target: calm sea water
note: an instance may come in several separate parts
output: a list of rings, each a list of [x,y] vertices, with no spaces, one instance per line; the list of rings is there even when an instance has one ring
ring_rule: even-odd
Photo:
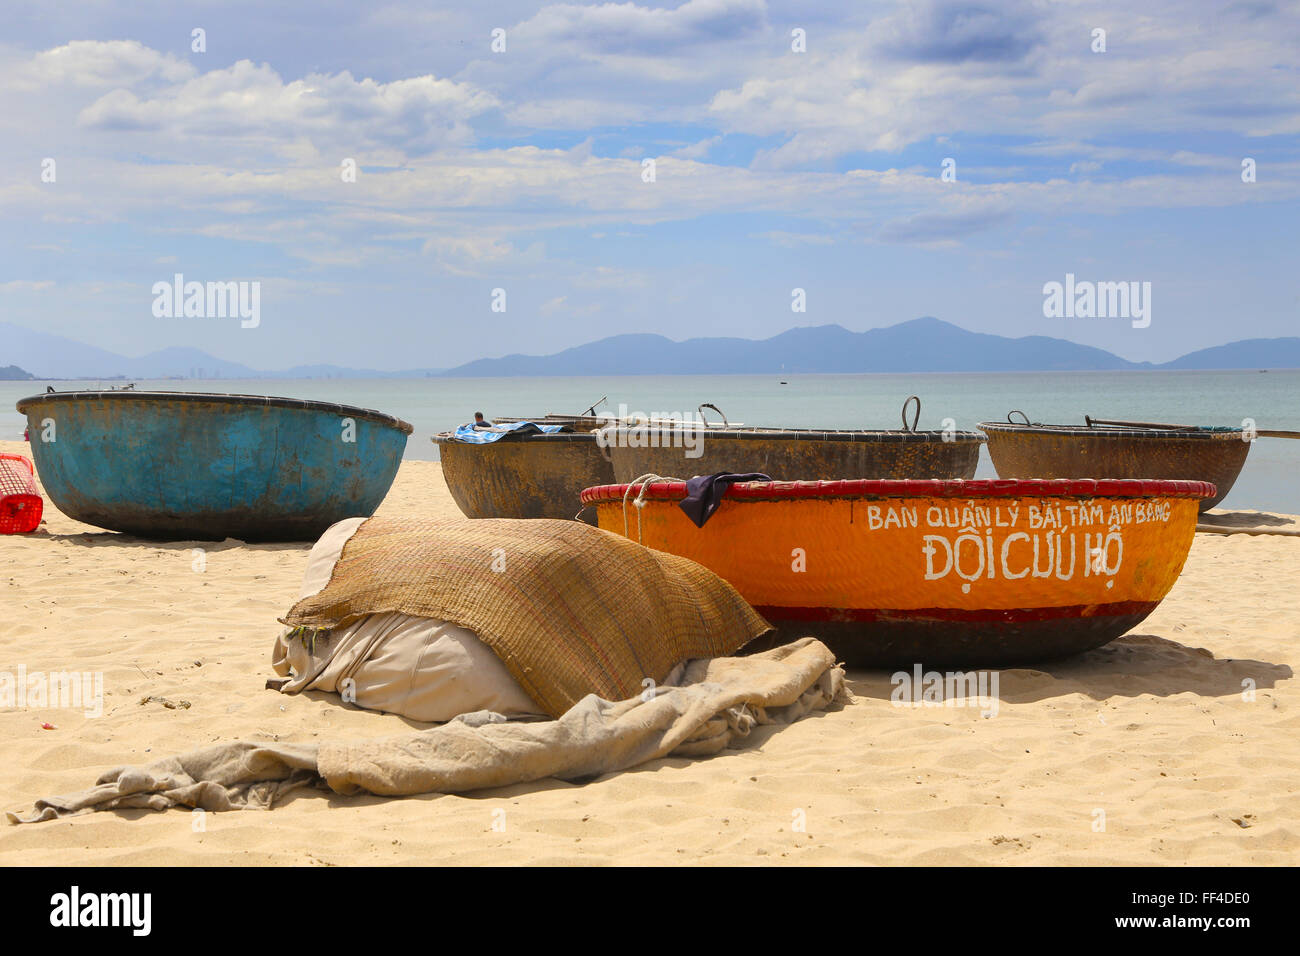
[[[550,412],[576,414],[606,396],[604,408],[649,413],[693,413],[703,401],[718,405],[733,423],[832,428],[898,428],[903,400],[912,393],[922,398],[921,428],[941,428],[943,419],[952,418],[960,429],[971,429],[981,420],[1002,421],[1010,409],[1022,409],[1034,422],[1081,423],[1086,413],[1094,417],[1208,425],[1237,425],[1252,417],[1260,428],[1300,430],[1300,370],[1252,371],[1141,371],[1107,372],[827,375],[788,376],[783,386],[777,376],[620,376],[508,379],[392,379],[232,380],[137,382],[138,389],[201,391],[280,395],[332,401],[381,410],[415,425],[405,453],[408,459],[437,459],[431,435],[472,419],[475,410],[494,416],[534,416]],[[1300,513],[1300,440],[1258,439],[1225,506]],[[13,408],[15,400],[45,389],[47,383],[0,382],[0,438],[20,438],[25,421]],[[985,450],[978,477],[996,476]],[[97,387],[97,382],[54,383],[57,389]]]

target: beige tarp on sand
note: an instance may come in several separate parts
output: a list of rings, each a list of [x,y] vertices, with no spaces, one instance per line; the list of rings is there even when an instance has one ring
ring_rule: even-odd
[[[435,792],[454,793],[555,777],[571,781],[625,769],[665,756],[708,756],[742,740],[756,724],[787,724],[847,696],[843,672],[828,649],[815,639],[805,638],[760,654],[689,661],[673,675],[679,684],[615,703],[587,695],[556,720],[534,723],[475,723],[474,716],[424,730],[373,739],[269,744],[240,741],[206,747],[141,768],[119,767],[103,775],[95,787],[78,793],[42,799],[29,814],[6,814],[11,822],[35,822],[93,810],[185,806],[214,811],[269,807],[297,787],[325,785],[342,794],[362,792],[393,796]]]
[[[521,688],[498,657],[469,630],[446,621],[394,613],[366,615],[344,626],[303,638],[287,630],[274,641],[271,664],[276,673],[288,679],[277,688],[288,695],[313,690],[339,694],[358,707],[397,714],[425,722],[445,722],[465,713],[486,709],[509,718],[541,716],[541,710]],[[308,558],[300,600],[316,595],[327,586],[346,543],[367,519],[359,517],[337,522],[320,537]]]
[[[365,520],[348,538],[323,590],[298,601],[280,621],[288,627],[335,631],[367,615],[397,613],[452,623],[473,633],[494,652],[526,694],[547,715],[557,718],[591,692],[613,701],[639,693],[646,678],[661,683],[681,661],[729,655],[772,628],[729,583],[702,565],[683,557],[647,548],[622,536],[574,520],[494,518],[442,520],[378,517]]]
[[[486,709],[509,718],[544,717],[492,650],[468,630],[446,622],[394,613],[369,616],[311,640],[286,634],[275,641],[271,664],[278,675],[293,677],[277,689],[289,695],[310,690],[339,694],[358,707],[400,715],[424,722],[445,722],[465,713]]]

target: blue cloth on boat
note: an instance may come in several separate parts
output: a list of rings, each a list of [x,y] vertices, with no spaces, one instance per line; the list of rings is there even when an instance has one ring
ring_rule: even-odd
[[[730,485],[737,482],[758,481],[772,481],[768,475],[760,473],[733,473],[723,472],[705,476],[696,476],[686,481],[688,495],[678,505],[697,527],[703,527],[716,510]]]
[[[452,436],[452,440],[467,443],[484,444],[494,442],[510,435],[549,434],[561,431],[564,426],[556,424],[539,425],[532,422],[523,421],[494,425],[487,427],[477,427],[472,424],[465,424],[458,427]]]

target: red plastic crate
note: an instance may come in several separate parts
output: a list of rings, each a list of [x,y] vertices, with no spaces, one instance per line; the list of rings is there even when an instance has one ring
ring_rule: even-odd
[[[32,461],[22,456],[0,454],[0,534],[32,533],[39,526],[43,511],[43,500],[37,491]]]

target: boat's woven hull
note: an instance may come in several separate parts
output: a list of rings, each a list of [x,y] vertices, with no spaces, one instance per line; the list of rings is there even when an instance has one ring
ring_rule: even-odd
[[[625,483],[648,474],[684,478],[721,472],[766,474],[776,480],[891,479],[913,478],[926,479],[974,478],[983,437],[971,432],[831,432],[758,430],[746,432],[717,430],[639,431],[633,426],[607,430],[602,439],[608,444],[616,482]]]
[[[579,494],[585,486],[613,482],[613,470],[590,433],[516,436],[485,444],[469,444],[447,440],[446,436],[435,436],[434,441],[438,444],[443,476],[453,498],[462,513],[471,518],[572,518],[580,511]],[[590,524],[596,521],[590,510],[582,515]]]
[[[987,433],[989,454],[1000,478],[1087,478],[1200,480],[1216,485],[1217,495],[1200,503],[1203,512],[1225,499],[1242,469],[1251,446],[1239,430],[1179,432],[1150,429],[1115,429],[982,423],[979,427]]]

